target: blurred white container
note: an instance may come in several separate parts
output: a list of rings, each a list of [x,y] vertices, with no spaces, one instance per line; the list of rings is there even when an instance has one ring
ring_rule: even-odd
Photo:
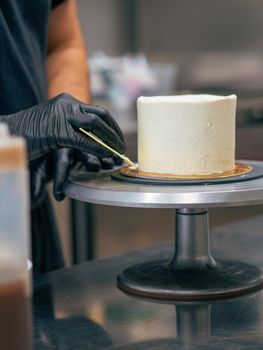
[[[173,94],[177,86],[176,86],[178,74],[178,65],[175,63],[163,63],[159,62],[161,63],[152,63],[151,62],[150,67],[154,75],[158,82],[157,91],[158,95],[168,95]]]
[[[29,194],[28,177],[25,142],[22,138],[10,136],[6,125],[0,124],[0,349],[16,350],[19,349],[28,350],[32,350],[31,335],[31,316],[30,299],[31,293],[30,272],[28,272],[27,259],[29,255]]]

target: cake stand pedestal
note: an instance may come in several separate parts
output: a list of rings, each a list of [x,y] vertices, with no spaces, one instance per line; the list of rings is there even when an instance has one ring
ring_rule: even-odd
[[[263,203],[263,162],[249,162],[257,171],[262,173],[262,177],[254,179],[232,183],[230,182],[208,185],[202,182],[202,185],[172,186],[141,185],[137,183],[126,183],[113,180],[110,175],[100,176],[94,179],[88,179],[80,175],[72,176],[65,189],[66,193],[69,197],[91,203],[129,207],[152,208],[174,208],[176,218],[175,241],[175,255],[168,261],[166,260],[147,262],[132,266],[122,272],[117,279],[117,284],[120,289],[127,293],[138,297],[170,302],[177,301],[196,301],[225,298],[240,295],[260,289],[263,285],[262,273],[260,269],[244,262],[235,261],[215,260],[211,254],[209,244],[209,231],[208,208],[213,207],[254,205]]]

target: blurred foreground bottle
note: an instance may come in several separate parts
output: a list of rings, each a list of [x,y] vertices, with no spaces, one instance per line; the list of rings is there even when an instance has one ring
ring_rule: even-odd
[[[27,258],[29,254],[29,200],[28,179],[25,141],[21,138],[10,136],[6,125],[0,123],[0,350],[32,350],[32,332],[31,309],[31,290],[30,275],[27,269]]]

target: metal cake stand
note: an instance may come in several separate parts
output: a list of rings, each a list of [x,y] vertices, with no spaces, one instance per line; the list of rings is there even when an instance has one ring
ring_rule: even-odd
[[[66,194],[73,199],[91,203],[127,207],[150,208],[174,208],[176,217],[175,242],[175,255],[169,260],[147,262],[129,267],[120,274],[117,279],[117,285],[123,291],[137,297],[169,302],[178,301],[196,301],[225,298],[243,294],[260,289],[263,285],[262,271],[253,265],[238,261],[215,260],[211,254],[209,244],[209,217],[208,208],[255,205],[263,203],[263,162],[248,162],[253,167],[253,171],[246,177],[241,177],[232,181],[227,179],[222,183],[211,183],[203,181],[201,184],[173,185],[164,186],[156,184],[152,185],[142,184],[135,182],[118,181],[118,172],[115,179],[108,173],[91,178],[77,174],[72,176],[65,189]]]

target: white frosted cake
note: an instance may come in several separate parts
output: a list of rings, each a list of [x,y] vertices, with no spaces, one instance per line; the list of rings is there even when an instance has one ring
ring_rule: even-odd
[[[177,96],[166,96],[140,97],[137,102],[138,118],[138,162],[139,170],[149,173],[166,174],[191,175],[204,175],[229,171],[234,169],[235,165],[235,130],[236,96],[234,95],[224,97],[212,95],[179,95]]]

